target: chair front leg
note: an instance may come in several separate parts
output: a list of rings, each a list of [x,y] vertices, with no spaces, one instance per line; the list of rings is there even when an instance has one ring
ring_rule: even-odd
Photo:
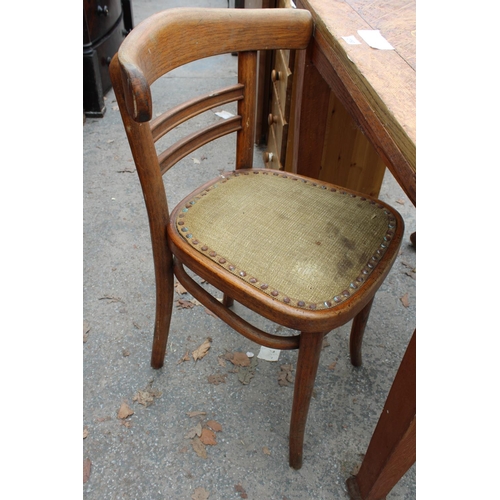
[[[162,368],[164,362],[173,306],[174,286],[173,261],[172,255],[166,245],[156,251],[153,246],[156,288],[156,306],[154,334],[151,358],[151,366],[156,369]]]
[[[314,333],[302,332],[300,335],[300,340],[296,374],[294,390],[294,394],[290,427],[289,454],[289,465],[295,469],[300,469],[302,465],[304,436],[306,423],[310,402],[312,395],[324,337],[327,332],[323,333]]]
[[[372,298],[367,304],[355,317],[351,328],[350,339],[350,356],[352,365],[358,367],[362,365],[362,356],[361,352],[362,344],[362,340],[373,302],[374,298]]]

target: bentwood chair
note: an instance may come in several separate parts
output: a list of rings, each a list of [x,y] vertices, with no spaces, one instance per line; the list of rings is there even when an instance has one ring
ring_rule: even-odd
[[[277,349],[299,349],[290,426],[290,466],[301,468],[305,425],[324,336],[333,329],[353,320],[350,342],[351,361],[355,366],[361,364],[361,341],[374,296],[395,260],[404,229],[402,217],[385,203],[328,183],[273,169],[253,169],[257,50],[305,49],[311,38],[313,24],[309,11],[293,9],[273,9],[267,10],[180,8],[157,13],[137,26],[125,39],[111,65],[112,82],[142,187],[150,225],[156,281],[156,316],[151,365],[157,369],[163,366],[173,302],[174,276],[200,302],[242,335],[261,345]],[[238,83],[191,100],[153,119],[153,106],[150,87],[160,76],[188,62],[223,53],[238,53]],[[199,187],[169,212],[162,176],[180,159],[210,141],[232,132],[237,133],[235,168]],[[179,124],[200,113],[232,101],[237,101],[237,115],[189,135],[157,155],[155,142]],[[237,315],[231,308],[234,299],[269,320],[298,331],[301,335],[279,336],[261,331]],[[222,304],[189,276],[185,267],[224,293]]]

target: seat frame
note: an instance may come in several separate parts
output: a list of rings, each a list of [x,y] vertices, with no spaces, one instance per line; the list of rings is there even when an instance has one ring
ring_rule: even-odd
[[[404,224],[399,216],[390,246],[358,292],[333,308],[318,310],[309,310],[285,304],[252,287],[186,244],[170,218],[162,176],[183,157],[210,141],[236,131],[236,170],[252,168],[253,160],[256,96],[257,51],[282,49],[305,50],[311,40],[313,25],[309,11],[290,9],[223,9],[179,8],[161,12],[142,22],[125,39],[110,66],[111,79],[143,191],[151,233],[156,285],[156,311],[151,366],[161,368],[164,362],[174,295],[174,274],[187,291],[235,330],[258,344],[277,349],[299,349],[290,427],[289,462],[296,469],[301,468],[305,427],[324,337],[328,332],[354,319],[350,337],[351,363],[360,367],[362,340],[375,293],[387,275],[396,257],[403,233]],[[189,101],[153,119],[150,85],[158,78],[174,68],[195,60],[219,54],[238,52],[238,83]],[[216,123],[179,141],[160,154],[156,152],[155,142],[179,124],[209,109],[233,101],[237,102],[237,115],[229,120]],[[281,325],[300,331],[300,335],[284,337],[263,332],[240,317],[230,308],[235,300],[261,315]],[[225,294],[222,303],[194,281],[185,270],[184,265]]]

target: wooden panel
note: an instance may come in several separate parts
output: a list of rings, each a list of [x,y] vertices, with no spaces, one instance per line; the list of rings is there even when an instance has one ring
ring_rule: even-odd
[[[379,194],[385,170],[384,164],[369,141],[357,126],[348,112],[342,105],[333,92],[331,92],[328,113],[328,118],[319,178],[369,195],[377,197]]]

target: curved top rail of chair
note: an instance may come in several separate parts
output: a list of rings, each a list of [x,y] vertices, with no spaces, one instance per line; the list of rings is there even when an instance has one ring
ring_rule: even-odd
[[[306,49],[312,34],[313,24],[311,15],[308,10],[286,9],[230,9],[208,8],[175,8],[161,11],[142,22],[130,32],[123,42],[117,54],[121,69],[124,87],[131,90],[131,103],[127,93],[127,108],[132,118],[138,122],[146,122],[152,118],[152,104],[150,86],[154,81],[164,74],[195,59],[231,52],[262,50],[291,49]]]

